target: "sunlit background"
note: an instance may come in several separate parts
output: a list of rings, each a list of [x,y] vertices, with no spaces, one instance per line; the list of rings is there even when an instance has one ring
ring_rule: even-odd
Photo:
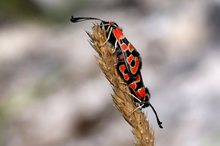
[[[147,114],[155,133],[155,145],[160,146],[220,146],[220,0],[85,0],[1,0],[0,5],[0,146],[113,146],[133,146],[135,141],[131,132],[131,128],[124,120],[114,106],[111,98],[112,88],[96,64],[94,56],[96,52],[90,46],[85,31],[90,31],[94,21],[90,21],[73,24],[69,21],[71,15],[96,17],[106,20],[113,20],[122,27],[125,35],[141,54],[143,62],[142,73],[145,84],[150,90],[152,95],[151,102],[157,110],[160,118],[163,122],[164,129],[159,129],[151,109],[147,109]]]

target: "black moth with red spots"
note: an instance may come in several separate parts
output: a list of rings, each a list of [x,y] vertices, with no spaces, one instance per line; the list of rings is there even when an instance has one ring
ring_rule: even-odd
[[[126,83],[129,87],[133,100],[134,104],[138,107],[134,110],[141,109],[142,109],[149,106],[151,107],[156,116],[157,122],[160,128],[163,128],[162,123],[159,119],[157,114],[153,106],[149,103],[150,98],[150,94],[149,90],[145,87],[142,79],[141,72],[142,63],[140,55],[136,49],[134,47],[127,39],[123,34],[122,30],[115,22],[111,21],[104,21],[98,18],[86,17],[74,17],[72,16],[70,21],[74,23],[89,20],[97,20],[102,22],[100,23],[99,27],[105,30],[107,39],[103,45],[107,42],[109,42],[115,49],[114,53],[115,52],[117,56],[117,64],[116,66],[118,73],[121,77]]]

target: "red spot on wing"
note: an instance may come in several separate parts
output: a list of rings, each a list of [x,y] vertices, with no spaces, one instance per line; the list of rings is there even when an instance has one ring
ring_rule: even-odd
[[[129,64],[131,63],[134,58],[134,57],[135,56],[131,55],[127,57],[127,60]]]
[[[131,55],[127,57],[127,61],[130,67],[129,69],[132,74],[136,74],[137,73],[139,68],[140,62],[138,57],[133,57],[135,56]],[[135,62],[134,66],[131,66],[131,63],[134,59],[134,64]]]
[[[123,43],[122,45],[121,43],[121,47],[122,51],[126,51],[127,49],[127,45]]]
[[[133,82],[129,84],[129,87],[135,92],[135,96],[138,96],[136,97],[142,100],[144,97],[145,99],[146,93],[145,87],[137,88],[137,85],[140,81],[141,83],[141,77],[142,76],[138,75]]]
[[[130,43],[129,42],[128,47],[128,48],[131,53],[134,49],[133,45]]]
[[[123,74],[125,72],[126,68],[126,66],[125,65],[121,65],[120,64],[119,69]]]
[[[116,27],[118,28],[113,29],[112,31],[114,35],[117,40],[118,41],[124,37],[123,33],[120,28]]]
[[[133,82],[129,84],[129,87],[133,89],[135,91],[137,87],[137,84],[134,82]]]
[[[125,73],[126,68],[127,67],[123,64],[119,66],[119,69],[122,75],[124,80],[128,81],[130,78],[129,74]]]
[[[140,88],[139,88],[136,93],[137,93],[138,97],[142,98],[141,99],[146,97],[146,92],[144,87]]]
[[[139,74],[135,80],[136,82],[140,82],[141,80],[141,76]]]
[[[137,85],[137,83],[141,81],[140,79],[140,75],[138,76],[137,76],[133,82],[129,84],[129,87],[133,89],[135,91],[136,91]]]
[[[135,61],[134,59],[135,63],[135,64],[132,68],[131,66],[131,70],[132,74],[136,74],[139,68],[140,63],[138,57],[135,57]]]
[[[130,78],[131,77],[127,74],[125,74],[123,75],[125,80],[128,81]]]

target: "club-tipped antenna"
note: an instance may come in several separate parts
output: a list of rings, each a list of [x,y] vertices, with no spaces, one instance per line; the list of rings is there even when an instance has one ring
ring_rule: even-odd
[[[70,21],[74,23],[88,20],[95,20],[104,21],[100,19],[99,18],[89,17],[77,17],[71,16],[71,17]]]
[[[163,128],[162,123],[159,119],[159,118],[156,111],[153,106],[149,103],[148,102],[149,105],[152,109],[156,117],[157,122],[159,127],[162,128]]]

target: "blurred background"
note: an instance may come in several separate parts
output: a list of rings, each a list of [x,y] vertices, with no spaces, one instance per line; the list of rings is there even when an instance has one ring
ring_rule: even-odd
[[[93,21],[71,24],[69,20],[71,15],[96,17],[106,20],[113,20],[122,27],[125,35],[141,54],[143,62],[142,73],[145,84],[150,90],[152,95],[151,102],[157,110],[160,118],[163,122],[164,129],[159,129],[151,109],[147,109],[147,114],[151,124],[155,131],[155,145],[160,146],[220,146],[220,140],[220,48],[220,0],[104,0],[2,0],[0,4],[0,146],[95,146],[99,145],[110,146],[134,146],[134,140],[130,127],[124,120],[114,106],[111,98],[112,90],[110,85],[98,67],[94,57],[96,53],[89,44],[85,31],[90,31]]]

